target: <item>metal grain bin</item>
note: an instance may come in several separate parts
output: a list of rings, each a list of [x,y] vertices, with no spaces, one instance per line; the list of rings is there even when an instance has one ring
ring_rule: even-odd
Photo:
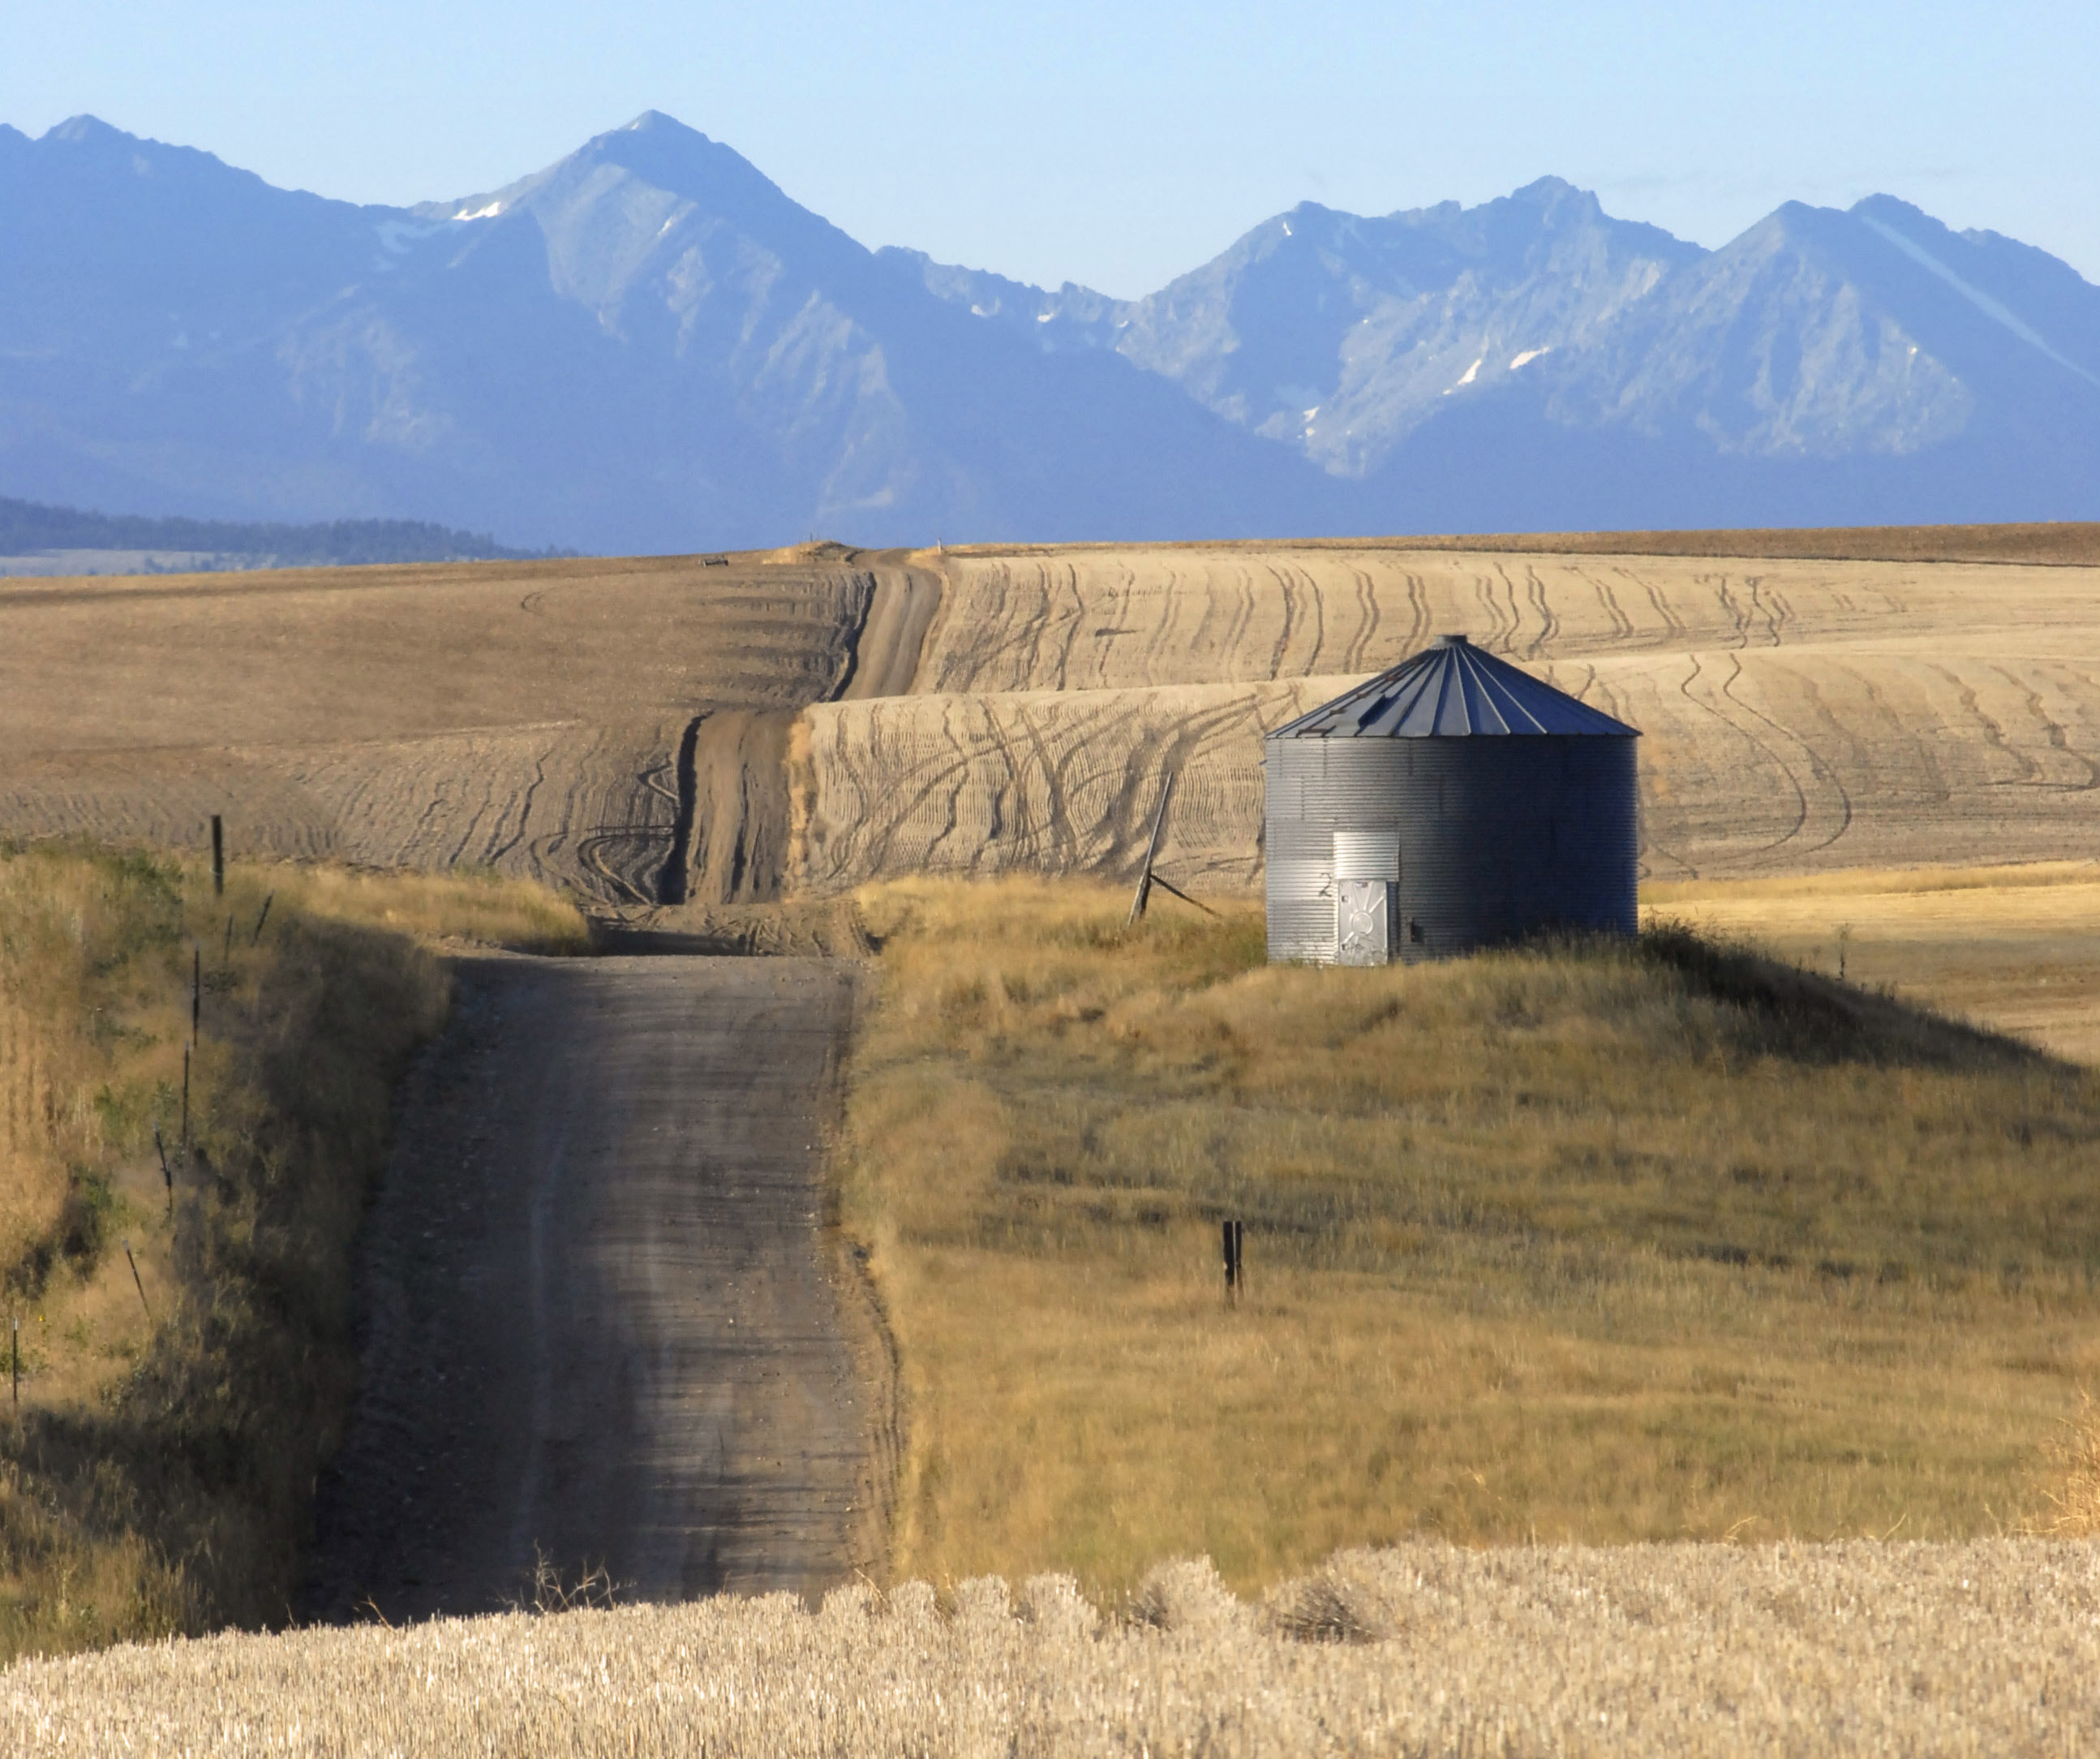
[[[1443,957],[1554,927],[1633,934],[1637,922],[1638,816],[1637,731],[1454,636],[1446,636],[1396,668],[1268,735],[1265,833],[1269,960],[1368,964]]]

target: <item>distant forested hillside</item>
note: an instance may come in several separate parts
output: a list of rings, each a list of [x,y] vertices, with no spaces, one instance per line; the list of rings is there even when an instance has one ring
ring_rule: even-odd
[[[490,536],[461,532],[426,522],[386,519],[344,520],[308,524],[250,523],[112,515],[0,497],[0,555],[25,555],[55,549],[178,553],[267,559],[280,566],[307,566],[514,559],[570,552],[523,550],[497,545]]]

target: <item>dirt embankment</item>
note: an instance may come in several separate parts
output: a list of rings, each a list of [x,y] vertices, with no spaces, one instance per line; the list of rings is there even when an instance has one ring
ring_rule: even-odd
[[[350,1436],[323,1491],[309,1616],[343,1618],[373,1607],[390,1618],[484,1611],[529,1595],[542,1558],[569,1582],[602,1565],[624,1598],[673,1600],[716,1591],[820,1590],[874,1560],[872,1439],[883,1426],[845,1341],[859,1291],[837,1278],[823,1232],[822,1146],[852,1003],[848,970],[812,960],[486,959],[462,966],[454,1024],[417,1074],[366,1245],[364,1390]]]

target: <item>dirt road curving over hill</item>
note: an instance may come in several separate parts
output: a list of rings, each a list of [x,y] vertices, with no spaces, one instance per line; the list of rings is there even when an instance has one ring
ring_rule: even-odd
[[[852,1007],[849,968],[813,959],[617,958],[584,961],[486,958],[461,966],[454,1023],[412,1078],[395,1154],[369,1224],[364,1271],[366,1386],[346,1444],[322,1494],[308,1616],[342,1619],[369,1605],[390,1618],[480,1611],[530,1596],[535,1562],[544,1556],[568,1582],[602,1564],[624,1598],[671,1602],[715,1591],[820,1590],[867,1563],[884,1394],[864,1388],[849,1341],[858,1291],[838,1279],[823,1235],[820,1148]]]

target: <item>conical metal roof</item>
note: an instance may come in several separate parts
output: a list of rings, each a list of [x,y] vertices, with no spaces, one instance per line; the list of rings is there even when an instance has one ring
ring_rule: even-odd
[[[1274,731],[1271,737],[1445,737],[1482,736],[1582,735],[1635,737],[1638,731],[1474,646],[1463,635],[1449,635],[1361,686]]]

